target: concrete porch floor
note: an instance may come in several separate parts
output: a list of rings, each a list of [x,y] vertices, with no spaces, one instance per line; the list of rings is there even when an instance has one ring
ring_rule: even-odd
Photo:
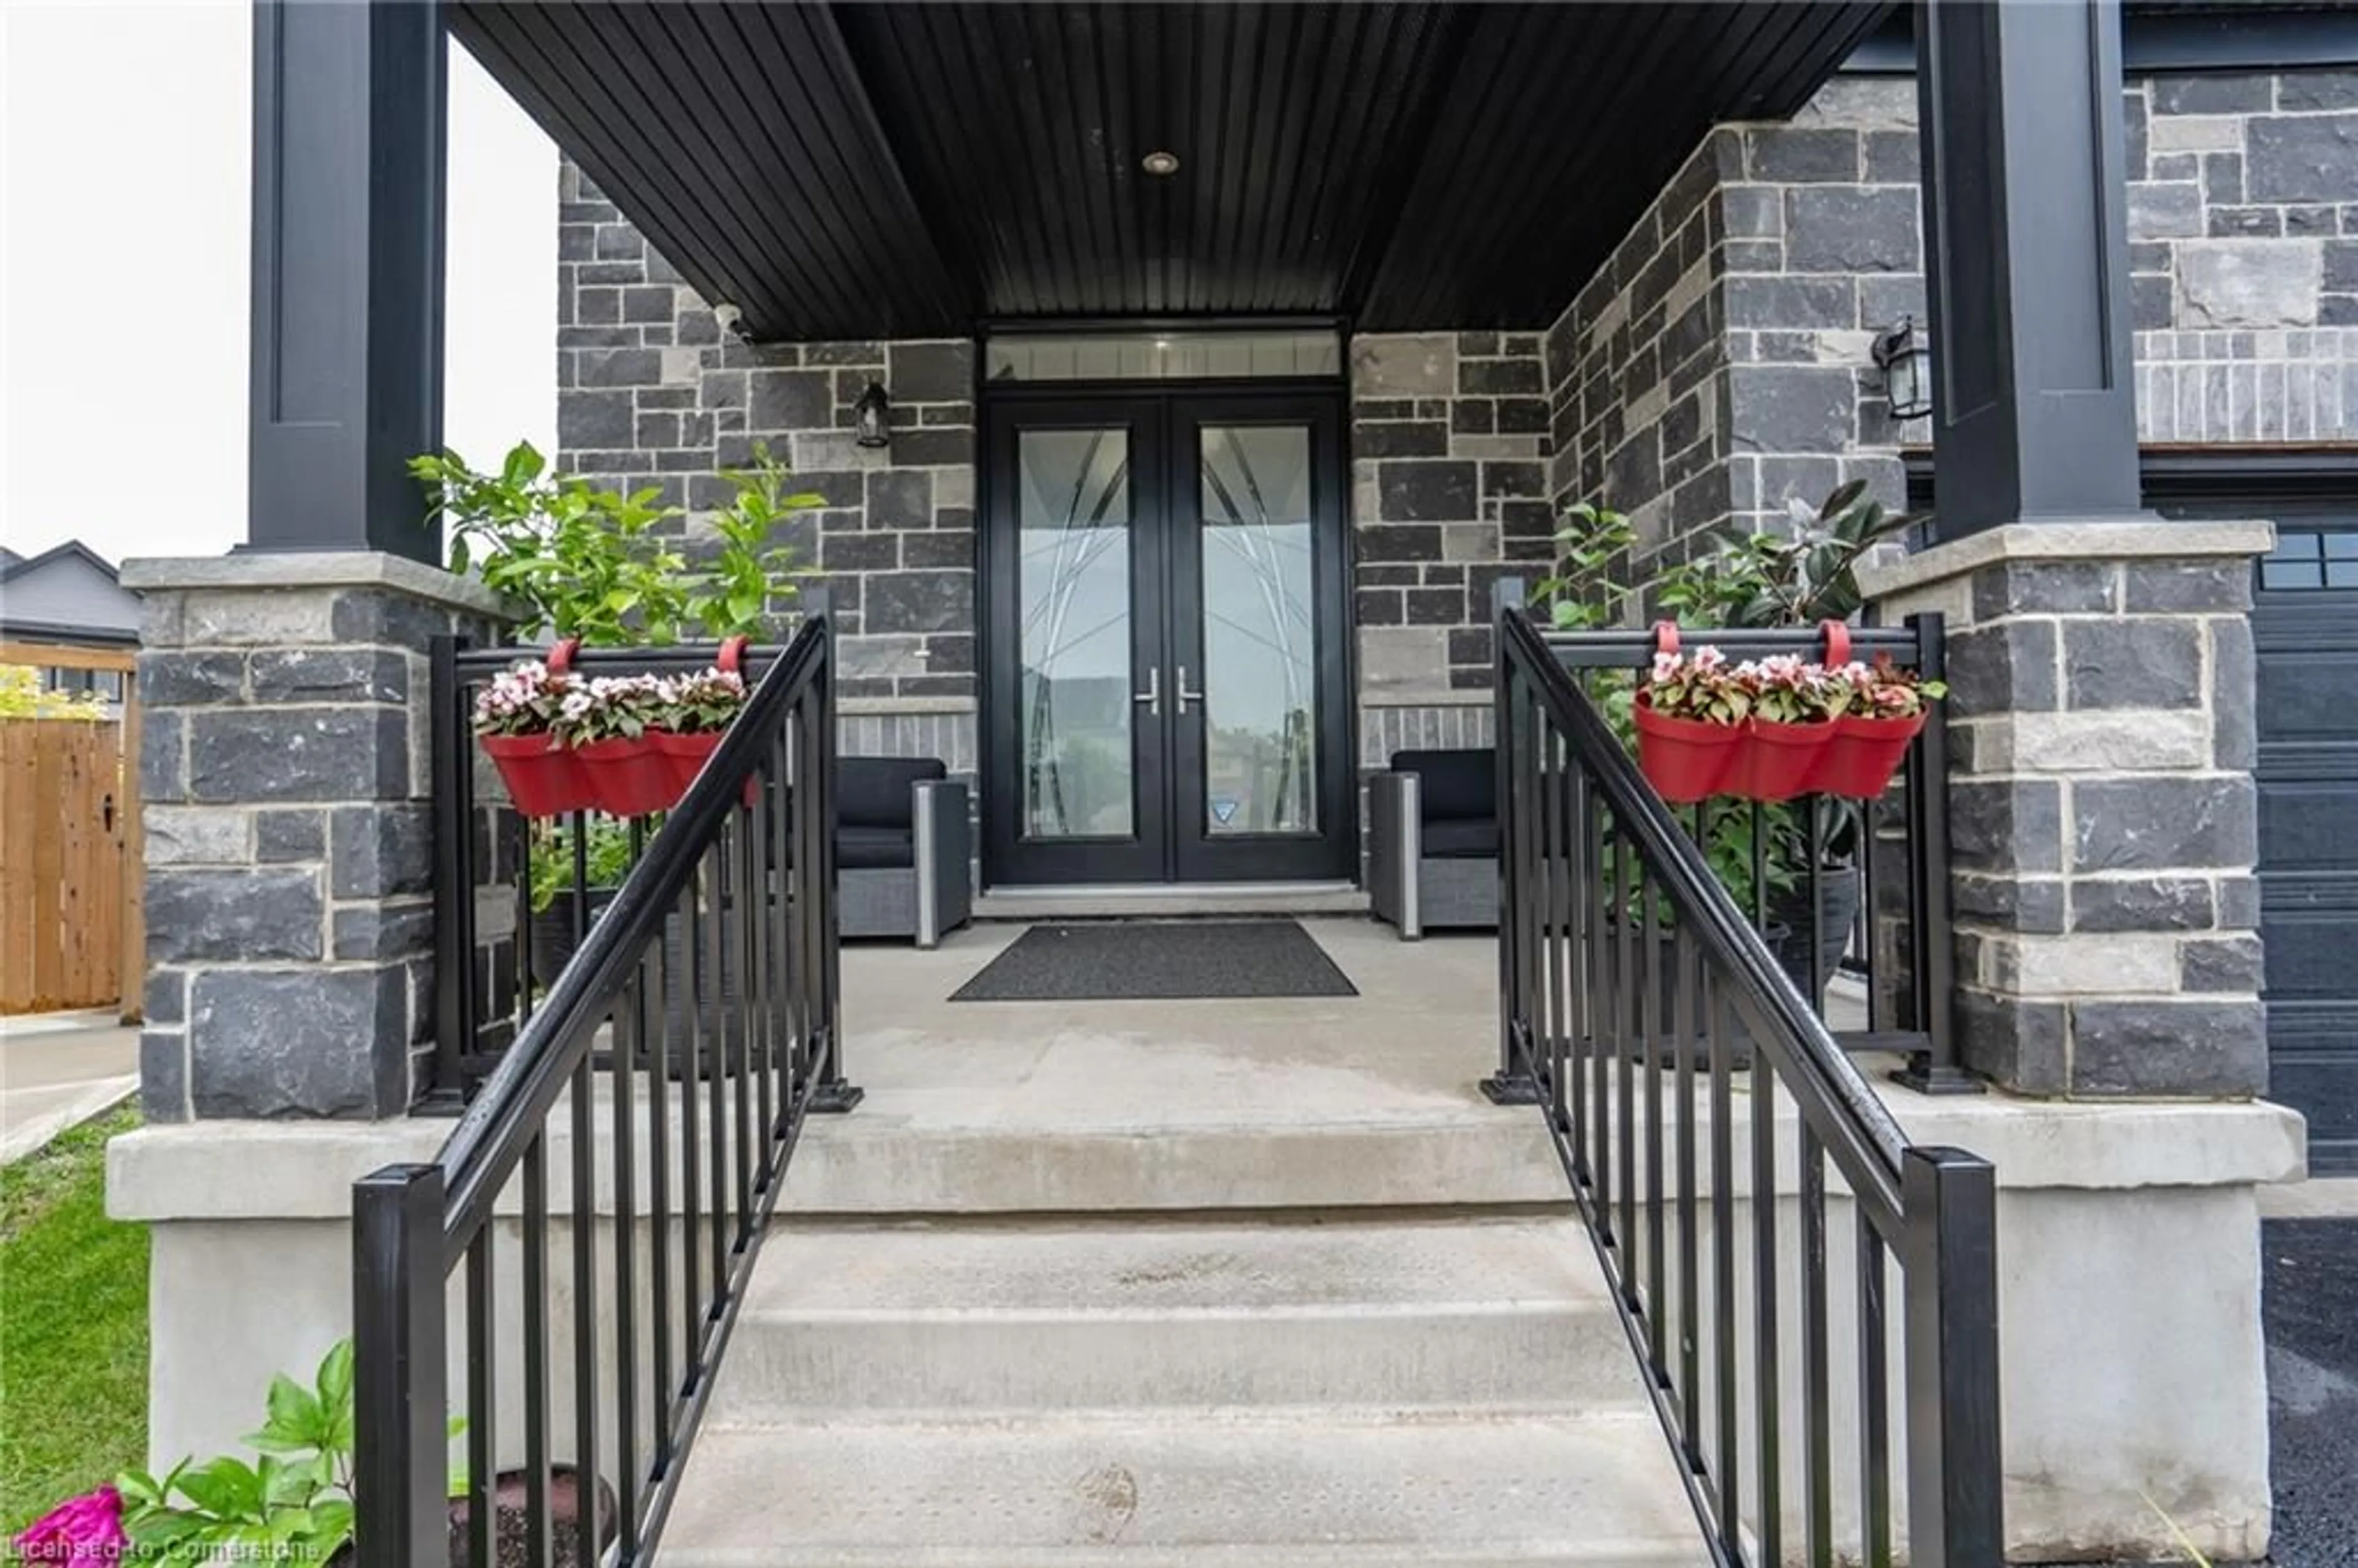
[[[981,925],[957,932],[934,952],[884,945],[848,945],[842,956],[848,1076],[868,1094],[855,1116],[815,1120],[784,1195],[790,1207],[832,1211],[1035,1212],[1090,1209],[1565,1202],[1569,1195],[1535,1115],[1487,1104],[1476,1087],[1496,1059],[1496,938],[1480,933],[1401,943],[1391,928],[1362,918],[1304,918],[1301,923],[1361,993],[1355,997],[1087,1002],[949,1002],[947,997],[1021,935],[1022,925]]]
[[[867,1108],[953,1121],[996,1120],[1019,1099],[1031,1124],[1081,1128],[1207,1121],[1293,1119],[1312,1106],[1330,1120],[1385,1120],[1488,1109],[1474,1087],[1496,1059],[1498,942],[1486,932],[1401,943],[1390,926],[1347,917],[1299,921],[1360,992],[1359,996],[1097,1001],[947,1001],[948,997],[1028,929],[1014,923],[959,930],[932,953],[898,946],[848,944],[843,954],[844,1012],[855,1078],[871,1091]]]

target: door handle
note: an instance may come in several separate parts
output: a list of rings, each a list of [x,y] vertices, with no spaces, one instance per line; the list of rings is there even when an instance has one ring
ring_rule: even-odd
[[[1206,700],[1202,690],[1191,691],[1188,687],[1188,667],[1183,664],[1178,666],[1176,687],[1177,714],[1183,718],[1188,714],[1190,702],[1201,705]]]
[[[1133,701],[1146,705],[1151,716],[1160,717],[1160,667],[1150,667],[1147,689],[1133,694]]]

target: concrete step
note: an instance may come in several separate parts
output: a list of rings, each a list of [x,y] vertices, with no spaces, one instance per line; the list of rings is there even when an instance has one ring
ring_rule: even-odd
[[[1584,1568],[1664,1568],[1706,1562],[1669,1451],[1651,1415],[1638,1412],[1428,1418],[1312,1411],[1154,1418],[1051,1416],[923,1423],[847,1422],[709,1428],[698,1441],[659,1552],[665,1568],[1223,1568],[1245,1564],[1419,1564],[1422,1568],[1580,1565]]]
[[[815,1409],[894,1411],[1270,1405],[1585,1405],[1634,1398],[1627,1348],[1585,1234],[1566,1217],[1476,1217],[865,1226],[782,1226],[773,1232],[734,1337],[714,1412],[719,1420],[791,1419]]]
[[[855,1117],[814,1119],[796,1153],[782,1198],[782,1213],[799,1216],[1042,1215],[1510,1206],[1568,1208],[1569,1192],[1540,1114],[1525,1107],[1494,1108],[1478,1103],[1468,1076],[1461,1106],[1356,1119],[1334,1114],[1314,1099],[1291,1119],[1142,1119],[1127,1125],[1026,1126],[1019,1138],[1003,1126],[958,1124],[903,1111],[903,1097],[874,1093]]]

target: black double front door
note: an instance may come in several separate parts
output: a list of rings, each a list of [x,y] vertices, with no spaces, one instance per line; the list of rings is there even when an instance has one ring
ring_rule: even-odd
[[[1100,396],[1000,393],[987,407],[984,494],[989,584],[985,724],[986,877],[997,884],[1189,882],[1347,878],[1352,863],[1342,437],[1338,399],[1325,393],[1145,394],[1126,389]]]

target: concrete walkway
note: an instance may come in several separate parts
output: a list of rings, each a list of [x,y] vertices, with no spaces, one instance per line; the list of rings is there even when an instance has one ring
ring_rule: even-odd
[[[0,1018],[0,1163],[14,1162],[37,1150],[65,1130],[100,1114],[133,1094],[137,1087],[138,1029],[120,1024],[113,1009]]]

